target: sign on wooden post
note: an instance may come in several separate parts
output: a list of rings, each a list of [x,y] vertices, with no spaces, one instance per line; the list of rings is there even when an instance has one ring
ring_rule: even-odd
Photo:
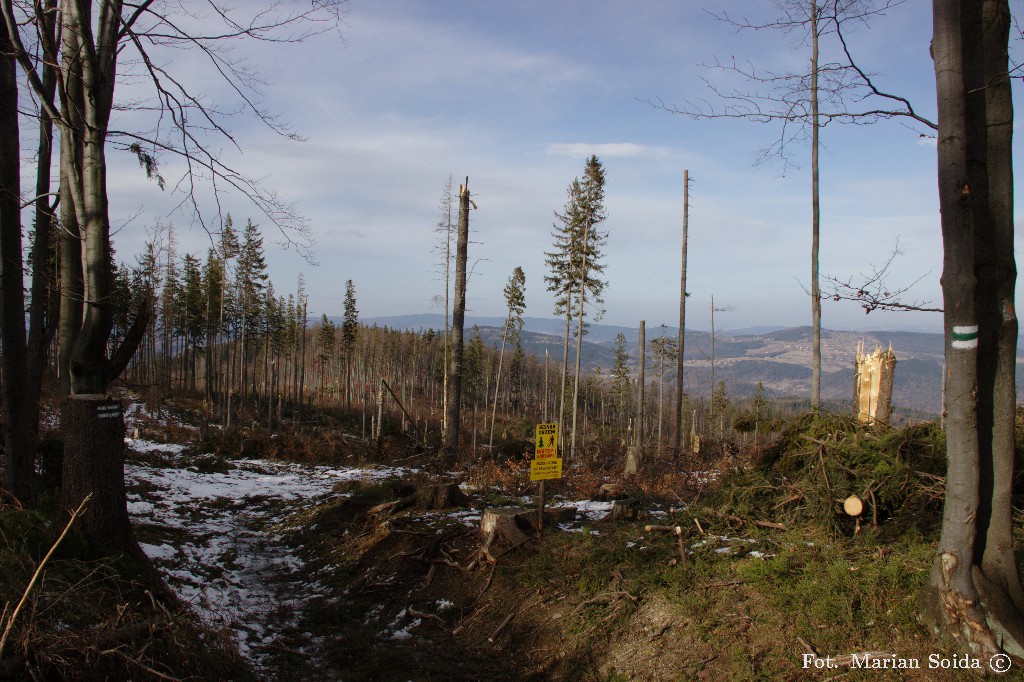
[[[540,481],[538,495],[538,517],[537,522],[538,534],[543,530],[545,495],[545,480],[562,478],[562,459],[557,456],[559,423],[543,423],[537,425],[535,441],[535,458],[531,463],[530,481]]]
[[[531,463],[531,481],[539,481],[562,478],[562,459],[557,457],[558,423],[537,424],[535,443],[535,458]]]

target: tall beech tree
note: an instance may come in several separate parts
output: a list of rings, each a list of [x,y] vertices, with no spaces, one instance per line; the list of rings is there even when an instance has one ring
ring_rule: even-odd
[[[958,0],[933,0],[933,49],[938,101],[938,179],[944,259],[942,282],[945,338],[947,415],[947,478],[942,530],[930,579],[920,601],[927,621],[936,629],[946,632],[987,663],[998,650],[1024,657],[1024,598],[1013,552],[1012,511],[1017,320],[1014,310],[1015,267],[1014,250],[1012,140],[1013,116],[1008,53],[1011,17],[1007,0],[966,3]]]
[[[223,162],[199,136],[202,130],[227,135],[216,110],[208,107],[151,57],[150,50],[187,46],[202,51],[250,109],[268,125],[284,133],[271,117],[257,108],[251,95],[256,79],[215,46],[232,38],[274,39],[275,31],[287,29],[285,40],[298,40],[310,34],[299,27],[307,19],[337,14],[336,2],[320,2],[290,12],[285,6],[239,10],[216,5],[214,15],[232,28],[200,35],[186,32],[170,13],[176,9],[148,0],[131,4],[120,1],[65,0],[27,4],[1,0],[3,52],[16,58],[47,123],[52,120],[60,136],[61,277],[60,344],[66,390],[71,394],[63,412],[66,439],[61,507],[72,510],[89,494],[93,498],[78,526],[92,539],[113,548],[139,552],[128,523],[123,486],[123,423],[118,406],[101,397],[128,363],[145,332],[152,305],[147,296],[139,302],[134,324],[114,351],[108,348],[113,324],[113,271],[107,186],[107,150],[115,138],[123,149],[137,156],[148,174],[163,183],[156,171],[156,153],[178,154],[188,160],[185,182],[188,200],[198,209],[196,173],[205,173],[215,186],[229,186],[249,196],[278,226],[288,223],[294,212]],[[157,137],[110,129],[120,62],[148,77],[155,92],[152,106],[171,124],[155,127]],[[254,12],[259,21],[248,21],[236,14],[242,11]],[[49,68],[56,77],[56,87],[46,81]]]

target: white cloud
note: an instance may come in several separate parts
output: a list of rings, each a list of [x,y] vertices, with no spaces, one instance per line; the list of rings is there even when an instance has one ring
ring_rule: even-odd
[[[594,155],[601,157],[617,157],[634,158],[657,155],[662,155],[666,153],[665,148],[625,142],[619,143],[552,143],[547,145],[546,151],[549,155],[560,156],[568,156],[574,158],[584,158]]]

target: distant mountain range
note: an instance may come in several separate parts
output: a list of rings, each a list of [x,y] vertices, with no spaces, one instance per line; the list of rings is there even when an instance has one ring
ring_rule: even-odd
[[[858,343],[863,342],[866,350],[891,346],[897,358],[893,403],[914,412],[934,414],[940,413],[944,340],[941,334],[893,331],[854,332],[822,330],[822,400],[847,403],[852,399],[855,354]],[[758,382],[762,382],[768,394],[776,398],[809,396],[811,372],[811,327],[765,328],[717,333],[715,339],[715,382],[724,381],[729,395],[739,397],[751,396]],[[614,340],[620,332],[626,337],[628,353],[635,371],[638,354],[638,330],[634,328],[591,323],[584,339],[582,361],[585,368],[606,373],[614,364]],[[706,395],[710,393],[711,357],[711,335],[708,331],[687,330],[685,353],[685,385],[688,393]],[[541,358],[548,352],[554,367],[562,355],[564,320],[525,317],[522,343],[525,351]],[[410,330],[443,329],[444,317],[438,313],[364,319],[363,324]],[[500,342],[504,317],[467,317],[466,332],[476,325],[486,343],[497,346]],[[658,382],[660,369],[648,345],[645,374],[649,381]],[[657,326],[646,330],[647,342],[664,334],[676,339],[678,328]],[[665,383],[674,382],[674,364],[665,367]],[[1022,364],[1017,362],[1018,387],[1024,386]]]

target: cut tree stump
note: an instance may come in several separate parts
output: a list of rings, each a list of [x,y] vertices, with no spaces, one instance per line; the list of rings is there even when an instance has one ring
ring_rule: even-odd
[[[519,539],[513,530],[520,532],[530,530],[537,530],[537,509],[532,507],[499,507],[485,510],[481,519],[481,531],[486,537],[492,530],[496,530],[498,535],[513,544]],[[544,509],[544,523],[546,527],[553,524],[566,523],[575,520],[577,512],[576,507],[556,507]]]
[[[378,514],[385,511],[392,515],[409,508],[413,507],[420,510],[437,510],[458,507],[468,507],[472,500],[454,482],[421,486],[417,488],[410,494],[398,500],[378,505],[369,510],[368,514]]]
[[[618,499],[613,502],[611,513],[611,521],[631,521],[639,518],[640,506],[639,500]]]
[[[412,505],[418,509],[425,510],[443,509],[455,507],[464,507],[469,505],[471,500],[459,487],[457,483],[444,483],[421,486],[410,496],[404,499],[412,499]]]
[[[511,545],[516,545],[525,540],[527,536],[520,527],[521,522],[525,528],[531,527],[527,516],[535,512],[531,509],[522,507],[502,507],[486,509],[481,517],[481,532],[490,539],[497,535]]]

